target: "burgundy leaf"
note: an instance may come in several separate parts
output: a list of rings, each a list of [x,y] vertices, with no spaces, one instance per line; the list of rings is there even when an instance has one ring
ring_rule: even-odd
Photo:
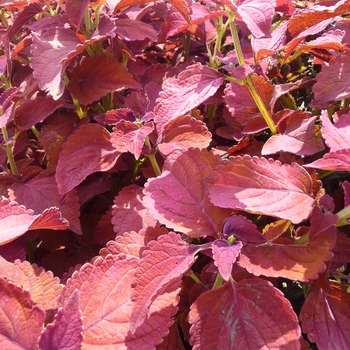
[[[99,125],[95,124],[82,125],[73,135],[71,135],[64,145],[59,160],[56,172],[56,179],[59,191],[62,194],[66,193],[78,185],[89,175],[95,172],[102,171],[106,171],[112,168],[115,164],[120,154],[112,145],[110,139],[110,134],[106,129]]]
[[[115,23],[116,29],[115,27],[115,32],[123,39],[127,41],[142,40],[148,38],[151,40],[157,40],[157,34],[154,28],[149,24],[133,19],[134,20],[128,19],[118,19]]]
[[[123,120],[116,124],[111,135],[111,142],[114,148],[123,153],[128,151],[134,155],[135,159],[139,159],[143,148],[146,137],[153,131],[154,127],[152,122],[148,122],[141,126],[136,123],[131,122]]]
[[[317,117],[312,117],[310,113],[306,113],[299,110],[288,113],[280,122],[277,127],[280,134],[271,136],[264,145],[262,149],[262,155],[277,153],[283,151],[292,153],[296,155],[312,155],[323,150],[324,146],[322,140],[317,137],[314,131],[314,124]]]
[[[254,38],[267,37],[271,35],[270,33],[272,21],[272,18],[274,14],[274,9],[276,5],[276,0],[244,0],[239,3],[237,7],[237,11],[240,16],[251,32]]]
[[[314,94],[315,100],[320,103],[325,103],[335,101],[339,101],[344,99],[350,96],[350,89],[347,83],[350,78],[350,53],[347,52],[331,60],[328,66],[324,66],[318,75],[317,73],[316,82],[313,86],[312,90]]]
[[[221,165],[205,181],[213,204],[225,208],[240,209],[251,213],[269,215],[290,220],[294,223],[299,223],[308,218],[311,211],[314,200],[312,196],[312,180],[309,174],[300,166],[296,163],[283,165],[278,161],[268,160],[264,158],[245,156],[243,157],[233,157],[226,161]]]
[[[2,350],[25,349],[37,349],[38,341],[46,316],[45,311],[35,304],[31,299],[29,292],[24,290],[20,287],[0,277],[0,334],[2,335],[0,338],[0,346]]]
[[[120,108],[116,110],[110,110],[103,114],[98,115],[93,118],[99,123],[109,125],[114,125],[118,122],[122,120],[128,121],[132,122],[135,121],[135,117],[132,111],[132,110],[125,108]]]
[[[195,64],[188,67],[178,75],[176,79],[171,80],[165,84],[155,107],[154,112],[156,116],[155,121],[159,135],[163,130],[166,124],[169,120],[184,114],[202,103],[207,99],[215,94],[224,81],[224,76],[212,68],[203,66],[199,64]]]
[[[134,333],[142,324],[148,315],[150,307],[156,297],[161,294],[168,285],[176,284],[180,286],[183,274],[190,268],[196,259],[194,255],[199,247],[189,245],[182,240],[180,236],[172,232],[168,234],[160,236],[157,241],[152,241],[148,244],[147,249],[143,252],[143,256],[135,273],[135,278],[133,282],[132,300],[134,301],[133,310],[131,317],[131,332]]]
[[[167,226],[174,229],[187,234],[193,237],[199,237],[209,235],[217,236],[217,232],[221,232],[223,223],[226,218],[232,211],[219,208],[211,204],[207,193],[201,182],[201,180],[207,177],[217,166],[220,162],[220,158],[205,150],[191,149],[184,151],[175,151],[169,155],[164,165],[162,175],[156,178],[147,181],[144,192],[145,194],[144,202],[154,217]]]
[[[140,86],[127,71],[123,66],[123,65],[114,59],[107,56],[96,56],[92,57],[84,57],[78,66],[77,65],[73,71],[67,74],[70,81],[67,89],[72,93],[73,97],[77,99],[81,105],[86,105],[98,100],[104,96],[115,91],[129,88],[134,89],[139,89]]]
[[[309,341],[316,343],[319,350],[345,350],[349,348],[350,338],[350,332],[348,326],[350,322],[350,295],[347,291],[348,285],[332,282],[330,291],[326,292],[315,285],[312,286],[311,291],[307,299],[303,305],[300,314],[300,319],[302,323],[302,328],[304,332],[308,334]]]
[[[77,31],[79,27],[85,11],[90,1],[88,0],[82,0],[84,1],[78,0],[67,0],[66,3],[65,7],[65,11],[70,21],[77,29]]]
[[[228,281],[231,275],[232,267],[233,264],[236,260],[239,254],[242,247],[242,243],[238,241],[230,245],[227,241],[219,240],[214,241],[212,246],[214,263],[218,268],[219,272],[225,281]]]
[[[260,279],[253,278],[242,280],[237,283],[230,281],[226,282],[222,287],[202,293],[192,305],[189,315],[189,321],[192,325],[190,331],[191,336],[190,342],[194,350],[199,350],[233,349],[237,350],[256,349],[272,349],[276,350],[285,349],[296,350],[300,348],[299,341],[301,334],[297,318],[289,302],[278,289],[274,288],[271,283]],[[217,340],[220,333],[220,341]]]
[[[81,349],[83,338],[82,334],[83,328],[82,329],[83,323],[80,313],[79,306],[79,294],[76,290],[71,296],[63,308],[59,310],[53,323],[48,325],[43,332],[40,338],[39,347],[40,350],[60,349],[75,350]]]
[[[149,210],[146,207],[143,200],[144,196],[142,192],[143,188],[136,185],[131,185],[123,188],[121,192],[115,197],[114,202],[111,221],[114,226],[114,230],[117,235],[132,231],[138,231],[149,226],[153,226],[156,224],[157,220],[152,217]]]
[[[70,52],[75,50],[77,45],[81,43],[73,31],[69,29],[59,28],[52,28],[42,34],[34,34],[32,49],[32,63],[33,73],[38,82],[39,88],[46,91],[56,100],[62,96],[65,86],[63,79],[61,77],[64,67],[61,61],[67,58]]]
[[[164,155],[168,155],[173,151],[177,149],[181,150],[183,149],[187,149],[191,147],[195,147],[201,149],[207,148],[211,141],[211,134],[208,130],[206,124],[189,116],[179,116],[179,117],[172,119],[165,125],[164,130],[163,138],[158,145],[160,152]]]

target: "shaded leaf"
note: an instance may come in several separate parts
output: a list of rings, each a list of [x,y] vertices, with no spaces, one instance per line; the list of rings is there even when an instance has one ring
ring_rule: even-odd
[[[4,278],[0,278],[0,335],[0,347],[4,350],[29,349],[33,349],[37,348],[38,340],[47,314],[40,307],[35,305],[31,299],[29,293],[21,288],[10,282],[6,282]]]
[[[175,151],[169,155],[164,165],[162,175],[153,179],[149,179],[145,186],[144,192],[145,194],[144,202],[154,217],[163,224],[169,227],[194,237],[199,237],[209,235],[217,236],[217,233],[221,231],[223,223],[226,218],[232,211],[223,209],[214,206],[209,200],[208,194],[200,181],[207,177],[216,167],[220,162],[220,158],[215,156],[205,150],[191,149],[184,151]]]
[[[77,65],[73,71],[67,74],[70,80],[68,88],[74,98],[78,100],[81,105],[86,105],[98,100],[106,95],[115,91],[130,88],[135,89],[139,89],[140,85],[133,79],[132,75],[128,73],[121,63],[112,58],[105,56],[95,56],[93,57],[84,57],[78,66]]]
[[[226,282],[222,287],[202,293],[192,305],[189,315],[189,321],[192,325],[190,331],[191,337],[190,342],[194,350],[234,349],[238,350],[255,349],[270,349],[279,350],[283,348],[294,350],[300,349],[299,340],[301,333],[297,318],[288,300],[284,298],[283,294],[270,283],[261,279],[252,278],[243,280],[237,283],[230,281]],[[220,334],[220,341],[218,342],[218,334]]]
[[[308,337],[311,342],[316,342],[318,349],[323,350],[348,350],[350,341],[350,331],[349,327],[350,321],[350,295],[347,291],[348,285],[331,282],[331,290],[327,292],[315,285],[312,286],[311,291],[307,299],[303,305],[300,314],[300,319],[302,323],[302,328],[304,332],[308,334]]]
[[[120,154],[112,145],[110,141],[110,134],[106,129],[99,125],[95,124],[82,125],[73,135],[71,135],[64,145],[60,156],[55,176],[60,194],[66,193],[78,185],[89,175],[95,172],[102,171],[106,171],[112,168],[115,164]]]
[[[251,213],[269,215],[290,220],[294,223],[299,223],[309,217],[314,201],[312,197],[312,180],[310,176],[302,167],[295,163],[282,165],[279,161],[268,160],[264,158],[245,156],[243,157],[233,157],[229,160],[222,163],[205,181],[213,204],[225,208],[240,209]]]
[[[83,338],[82,334],[83,328],[83,322],[81,318],[79,307],[79,293],[75,291],[64,306],[58,312],[53,323],[48,325],[43,332],[40,338],[39,347],[40,350],[49,349],[56,349],[77,350],[81,349]]]

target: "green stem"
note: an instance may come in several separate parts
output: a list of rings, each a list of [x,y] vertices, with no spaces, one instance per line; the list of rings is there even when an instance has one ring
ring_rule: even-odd
[[[204,286],[203,282],[196,276],[192,270],[191,271],[190,276],[196,283],[201,284]]]
[[[347,220],[348,219],[350,218],[350,205],[349,205],[338,212],[337,215],[339,219],[338,220],[337,227],[339,227],[344,226],[349,224]]]
[[[161,171],[156,159],[155,155],[154,154],[150,154],[145,156],[147,156],[147,157],[150,161],[153,169],[157,177],[161,175]],[[152,149],[152,147],[149,139],[148,136],[147,136],[145,140],[145,143],[150,150]]]
[[[38,141],[39,139],[39,133],[36,127],[34,125],[33,127],[32,125],[31,130],[35,136]]]
[[[221,286],[222,286],[223,282],[223,279],[220,273],[218,273],[216,279],[212,288],[213,289],[215,289]]]
[[[9,144],[9,139],[6,127],[2,127],[4,128],[1,128],[4,140],[6,143],[7,144],[5,148],[4,148],[10,165],[11,173],[15,176],[17,177],[19,175],[15,160],[12,152],[13,146],[12,144]]]
[[[209,131],[213,132],[214,128],[214,120],[216,107],[215,104],[210,104],[208,107],[208,125]]]

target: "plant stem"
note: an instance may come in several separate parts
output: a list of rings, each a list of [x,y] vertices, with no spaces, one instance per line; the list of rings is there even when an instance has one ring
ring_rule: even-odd
[[[15,160],[12,152],[13,144],[11,144],[9,143],[9,139],[6,127],[2,127],[4,128],[1,128],[4,140],[6,143],[6,147],[4,147],[10,166],[11,172],[13,175],[17,177],[19,175]]]
[[[350,223],[346,220],[350,218],[350,205],[349,205],[338,212],[337,215],[339,219],[338,220],[337,227],[339,227],[344,226],[349,224]]]
[[[201,284],[204,286],[203,282],[196,276],[192,270],[191,271],[190,276],[196,283]]]
[[[161,175],[161,171],[157,162],[156,158],[154,154],[148,154],[147,157],[150,161],[153,169],[157,177]],[[145,143],[150,150],[152,149],[152,147],[149,139],[148,136],[147,136],[145,140]]]
[[[222,286],[223,282],[223,279],[220,273],[218,273],[216,279],[212,288],[212,290],[217,288],[221,286]]]

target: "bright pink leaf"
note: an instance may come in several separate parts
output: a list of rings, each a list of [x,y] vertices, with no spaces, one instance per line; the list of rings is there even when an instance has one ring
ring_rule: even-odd
[[[344,284],[339,284],[336,282],[331,282],[331,290],[327,292],[319,288],[315,285],[312,286],[311,291],[300,312],[300,319],[302,323],[302,328],[304,332],[308,334],[309,341],[316,343],[319,350],[348,350],[350,342],[350,295],[347,291],[348,285]]]
[[[56,172],[56,179],[59,191],[62,194],[66,193],[78,185],[89,175],[95,172],[102,171],[106,171],[112,168],[115,164],[120,154],[112,145],[110,141],[110,133],[104,128],[97,124],[82,125],[73,135],[71,135],[64,145],[59,160]]]
[[[180,236],[172,232],[168,234],[160,236],[157,241],[152,241],[148,244],[147,249],[143,252],[143,256],[135,273],[135,278],[133,282],[132,300],[134,301],[133,311],[131,315],[131,332],[134,333],[142,324],[148,315],[150,307],[156,297],[166,289],[168,285],[176,284],[180,286],[183,274],[192,266],[196,259],[195,254],[199,246],[189,245],[182,240]]]
[[[83,338],[82,334],[83,328],[82,329],[83,323],[80,313],[79,306],[79,295],[78,291],[75,291],[68,300],[66,304],[58,312],[53,323],[48,325],[43,332],[40,338],[39,346],[39,350],[61,349],[72,350],[77,350],[81,349]]]
[[[98,100],[106,95],[115,91],[129,88],[134,89],[139,89],[140,85],[134,80],[131,74],[129,74],[124,66],[116,60],[107,56],[95,56],[93,57],[84,57],[78,66],[77,65],[73,71],[67,74],[70,81],[68,87],[68,89],[71,93],[82,105],[86,105]]]
[[[230,245],[227,241],[221,240],[217,240],[213,242],[212,250],[213,252],[214,265],[218,267],[219,272],[225,281],[228,281],[231,275],[232,267],[233,264],[236,260],[239,254],[242,247],[242,243],[238,241]]]
[[[114,148],[121,152],[121,153],[128,152],[132,153],[135,157],[135,159],[139,159],[143,148],[146,137],[153,131],[154,127],[152,122],[148,122],[141,126],[136,123],[131,122],[123,120],[116,124],[111,135],[111,142]]]
[[[199,237],[209,235],[217,236],[217,232],[221,232],[224,221],[232,211],[215,207],[210,201],[207,193],[201,182],[201,180],[207,177],[217,166],[220,162],[220,158],[205,150],[191,149],[184,151],[175,151],[169,155],[164,165],[162,175],[150,180],[146,183],[144,192],[145,194],[144,203],[149,209],[153,216],[168,227],[187,234],[193,237]]]
[[[224,76],[213,68],[203,66],[199,64],[195,64],[188,67],[179,74],[177,78],[166,82],[154,109],[155,116],[156,114],[155,122],[157,126],[158,133],[161,134],[166,123],[170,120],[184,114],[202,103],[207,99],[215,94],[224,81]]]
[[[142,192],[143,188],[136,185],[131,185],[123,188],[115,198],[112,212],[112,223],[114,226],[114,231],[118,234],[122,234],[125,232],[135,231],[137,232],[141,229],[146,228],[149,226],[154,226],[157,222],[157,220],[153,218],[149,211],[146,207],[143,200],[144,196]]]
[[[317,137],[314,130],[314,124],[317,117],[312,117],[310,113],[306,113],[299,110],[287,114],[280,122],[277,127],[279,132],[279,134],[271,136],[264,145],[262,149],[262,155],[277,153],[283,151],[292,153],[296,155],[312,155],[323,150],[324,146],[322,140]]]
[[[230,281],[226,282],[222,287],[202,293],[192,305],[189,315],[189,321],[192,325],[190,331],[191,338],[190,342],[194,350],[206,350],[233,349],[237,350],[256,349],[272,349],[276,350],[285,349],[296,350],[300,348],[299,339],[301,335],[297,317],[288,301],[279,290],[273,287],[271,283],[261,279],[254,278],[242,280],[237,283]],[[220,333],[220,341],[217,340]]]
[[[335,101],[339,101],[349,97],[350,95],[350,88],[348,82],[350,78],[350,52],[346,52],[331,60],[328,66],[324,66],[321,71],[316,77],[316,82],[313,86],[312,90],[314,94],[315,100],[320,103],[325,103]]]
[[[47,314],[31,300],[29,292],[24,290],[20,287],[2,278],[0,278],[0,335],[0,348],[3,350],[26,349],[37,349],[38,341]]]
[[[305,164],[304,167],[315,168],[324,170],[337,171],[349,171],[350,167],[350,148],[339,150],[333,152],[327,153],[321,158],[311,163]]]
[[[115,32],[123,39],[127,41],[143,40],[147,38],[153,41],[157,39],[157,33],[153,27],[149,24],[140,21],[135,19],[129,19],[125,18],[116,20],[115,25]]]
[[[192,117],[188,116],[181,116],[170,120],[164,127],[164,132],[163,137],[158,146],[160,152],[164,155],[168,155],[173,151],[177,149],[181,150],[183,149],[187,149],[191,147],[195,147],[201,149],[207,148],[211,141],[211,134],[208,130],[206,124]]]
[[[74,51],[80,42],[75,33],[71,29],[57,28],[52,28],[42,34],[33,34],[32,55],[32,63],[33,73],[38,82],[39,88],[48,92],[56,100],[60,98],[64,92],[65,84],[61,76],[65,66],[60,62],[67,57],[71,51]]]
[[[255,38],[268,37],[271,35],[271,29],[272,19],[274,12],[276,4],[276,0],[244,0],[239,3],[237,7],[237,11]]]
[[[264,158],[245,156],[243,157],[233,157],[226,161],[221,165],[205,180],[210,194],[210,198],[213,204],[225,208],[240,209],[251,213],[267,215],[278,217],[290,220],[294,223],[299,223],[309,217],[314,201],[312,197],[312,180],[309,174],[300,166],[296,163],[283,165],[278,161],[268,160]]]

